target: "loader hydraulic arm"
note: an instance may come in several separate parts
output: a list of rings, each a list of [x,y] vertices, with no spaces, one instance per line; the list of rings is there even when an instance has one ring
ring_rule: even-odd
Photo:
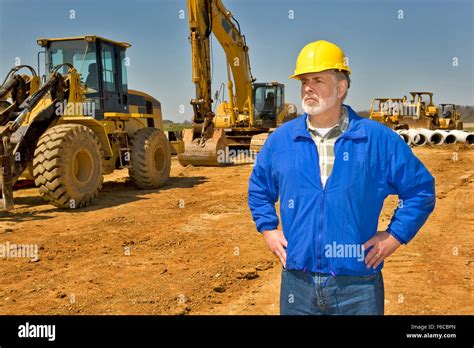
[[[56,112],[55,106],[58,102],[62,103],[67,97],[69,86],[67,79],[57,72],[57,67],[51,74],[47,82],[31,95],[19,106],[18,111],[11,114],[11,120],[3,126],[0,127],[0,181],[2,196],[3,210],[9,210],[13,208],[13,186],[19,177],[33,158],[37,142],[41,136],[59,116]],[[35,117],[30,117],[33,112]]]
[[[192,79],[196,86],[196,98],[191,101],[194,112],[193,122],[195,127],[195,131],[201,129],[203,136],[209,126],[210,134],[213,127],[212,120],[214,116],[212,109],[211,80],[211,65],[210,36],[212,32],[224,50],[227,60],[229,98],[232,118],[238,113],[250,115],[250,123],[253,124],[252,87],[253,79],[251,73],[245,36],[241,34],[239,25],[232,15],[224,6],[220,0],[188,0],[188,7],[191,45],[192,49]],[[235,84],[235,94],[234,85],[230,76],[230,70]]]
[[[35,70],[31,66],[25,65],[21,65],[12,68],[7,75],[0,88],[0,125],[3,125],[7,123],[12,113],[18,110],[18,107],[31,95],[39,88],[40,80]],[[17,73],[24,68],[30,69],[31,76]],[[11,102],[5,98],[10,97]]]

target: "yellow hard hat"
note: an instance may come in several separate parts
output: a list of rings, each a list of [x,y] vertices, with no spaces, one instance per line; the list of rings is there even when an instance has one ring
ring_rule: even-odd
[[[300,75],[308,73],[314,73],[334,69],[347,71],[350,75],[351,71],[348,65],[346,65],[344,52],[336,45],[330,42],[323,40],[312,42],[306,45],[300,52],[297,59],[295,73],[289,78],[298,78]]]

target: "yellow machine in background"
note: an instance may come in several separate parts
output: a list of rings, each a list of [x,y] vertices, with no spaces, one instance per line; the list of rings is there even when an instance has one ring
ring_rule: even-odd
[[[188,164],[210,166],[226,164],[218,161],[219,152],[225,151],[226,147],[250,148],[252,142],[254,150],[258,151],[271,130],[287,120],[297,117],[296,106],[285,103],[284,85],[278,82],[256,83],[251,73],[247,45],[238,23],[229,11],[225,8],[220,0],[188,0],[190,39],[192,51],[192,79],[196,87],[196,97],[190,101],[193,107],[193,129],[184,130],[185,152],[177,156],[182,165]],[[213,33],[224,50],[227,59],[228,89],[229,101],[224,101],[218,105],[216,114],[212,111],[210,33]]]
[[[456,105],[452,104],[440,104],[441,110],[433,103],[433,93],[429,92],[420,92],[415,91],[410,92],[411,98],[409,102],[405,96],[402,98],[373,98],[370,109],[370,118],[380,122],[395,130],[401,129],[418,128],[422,128],[432,130],[441,129],[445,130],[464,129],[459,112],[456,111]]]
[[[370,119],[377,121],[384,124],[389,127],[395,130],[402,129],[408,129],[408,125],[403,122],[404,118],[402,114],[403,106],[404,99],[400,98],[374,98],[371,103],[370,110]]]
[[[438,108],[433,103],[433,93],[429,92],[410,92],[411,98],[406,112],[404,112],[404,116],[409,116],[404,118],[404,123],[408,124],[409,128],[414,128],[437,129],[438,125]]]
[[[169,143],[162,130],[161,104],[156,99],[144,93],[128,89],[126,74],[125,53],[130,44],[110,40],[95,36],[54,39],[38,39],[38,44],[45,49],[48,77],[44,84],[39,86],[35,70],[30,68],[34,76],[30,78],[15,73],[10,74],[0,90],[0,134],[2,141],[0,145],[0,165],[2,169],[0,176],[4,210],[13,208],[13,197],[12,188],[20,175],[29,168],[42,197],[48,202],[62,208],[79,208],[91,204],[97,196],[102,186],[103,176],[119,168],[127,167],[132,181],[140,189],[150,189],[160,187],[168,180],[171,166]],[[18,93],[21,86],[25,87],[26,93]]]
[[[454,104],[447,103],[449,104],[443,103],[445,104],[440,104],[441,108],[441,112],[439,116],[439,129],[448,130],[456,129],[457,130],[463,130],[463,124],[461,120],[461,114],[457,110],[457,106]]]

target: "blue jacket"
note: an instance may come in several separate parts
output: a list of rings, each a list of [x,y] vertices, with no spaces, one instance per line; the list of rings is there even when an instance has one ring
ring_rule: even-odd
[[[253,219],[259,232],[275,229],[280,225],[274,204],[280,199],[281,226],[288,242],[286,268],[333,274],[341,274],[363,276],[375,273],[383,267],[383,262],[376,270],[367,268],[363,259],[369,250],[363,250],[361,246],[377,232],[378,220],[385,198],[389,195],[399,195],[399,202],[387,230],[401,243],[406,244],[412,239],[425,222],[435,206],[434,178],[402,139],[392,130],[378,122],[360,117],[346,104],[349,114],[349,127],[335,142],[335,160],[333,170],[323,190],[321,183],[317,148],[306,127],[306,114],[284,124],[270,135],[257,157],[249,183],[248,200]]]

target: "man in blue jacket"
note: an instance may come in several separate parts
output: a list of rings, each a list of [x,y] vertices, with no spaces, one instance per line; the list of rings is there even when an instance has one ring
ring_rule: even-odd
[[[435,206],[434,178],[412,152],[408,145],[393,131],[380,123],[360,117],[347,105],[343,104],[350,82],[349,71],[343,51],[332,43],[321,40],[309,44],[303,48],[298,57],[295,73],[292,77],[301,81],[303,115],[281,126],[269,136],[257,158],[249,183],[249,206],[258,231],[262,233],[268,247],[283,264],[280,298],[280,314],[355,314],[384,315],[384,290],[381,270],[384,260],[402,244],[408,243],[423,225]],[[378,220],[385,198],[393,193],[399,196],[399,204],[386,231],[377,232]],[[278,198],[280,202],[281,230],[275,208]]]

